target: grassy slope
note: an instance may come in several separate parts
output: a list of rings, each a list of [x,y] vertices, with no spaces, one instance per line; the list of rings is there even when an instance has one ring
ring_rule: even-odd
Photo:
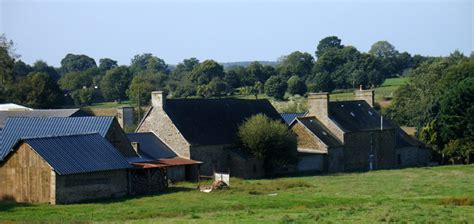
[[[195,191],[196,184],[184,183],[174,186],[167,193],[160,195],[85,204],[52,206],[48,205],[16,205],[8,203],[0,203],[0,222],[9,220],[18,221],[73,221],[87,221],[174,222],[186,223],[191,222],[255,222],[264,223],[287,222],[362,222],[404,221],[411,222],[465,222],[474,220],[474,166],[451,166],[381,171],[335,175],[285,178],[269,180],[232,180],[230,189],[212,192],[208,194]],[[470,205],[463,206],[445,205],[440,201],[452,197],[471,199]]]
[[[384,83],[379,87],[375,88],[375,102],[379,102],[383,100],[383,98],[388,98],[393,97],[393,93],[401,86],[406,84],[409,80],[405,77],[400,77],[402,78],[392,78],[386,79]],[[331,98],[334,100],[349,100],[353,99],[353,91],[348,91],[346,92],[339,93],[333,94],[331,94]]]

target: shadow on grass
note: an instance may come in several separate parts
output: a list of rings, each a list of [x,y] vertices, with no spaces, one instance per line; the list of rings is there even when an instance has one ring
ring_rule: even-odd
[[[33,206],[32,204],[26,203],[19,203],[14,200],[14,198],[8,197],[4,197],[0,199],[0,212],[8,211],[15,208],[22,207],[26,207]]]
[[[114,198],[113,198],[86,200],[73,204],[107,204],[120,203],[125,202],[131,200],[135,200],[143,198],[152,197],[169,194],[180,192],[196,191],[194,190],[197,190],[193,188],[183,187],[173,186],[168,188],[162,192],[153,193],[149,194],[133,195],[127,195],[122,197]]]

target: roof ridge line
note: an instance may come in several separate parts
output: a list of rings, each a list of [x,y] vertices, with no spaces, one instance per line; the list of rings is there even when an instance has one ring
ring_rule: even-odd
[[[101,135],[97,132],[90,132],[90,133],[72,134],[55,135],[51,135],[38,137],[23,137],[18,140],[23,140],[40,139],[51,138],[68,137],[79,136],[96,135]]]

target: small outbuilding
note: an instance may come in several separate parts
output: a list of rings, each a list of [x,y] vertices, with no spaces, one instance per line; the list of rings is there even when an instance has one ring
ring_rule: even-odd
[[[14,200],[18,202],[62,204],[102,198],[125,196],[128,192],[128,184],[127,169],[133,168],[127,161],[108,141],[96,133],[91,134],[34,138],[25,138],[18,141],[8,155],[0,165],[0,178],[2,182],[0,189],[0,198]]]

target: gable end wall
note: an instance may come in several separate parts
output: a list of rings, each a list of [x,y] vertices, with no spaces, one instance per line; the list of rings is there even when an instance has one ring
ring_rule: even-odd
[[[136,132],[152,132],[166,144],[176,153],[181,157],[191,159],[190,149],[190,145],[183,136],[178,129],[174,124],[170,118],[162,108],[152,108],[150,112],[138,128]]]

